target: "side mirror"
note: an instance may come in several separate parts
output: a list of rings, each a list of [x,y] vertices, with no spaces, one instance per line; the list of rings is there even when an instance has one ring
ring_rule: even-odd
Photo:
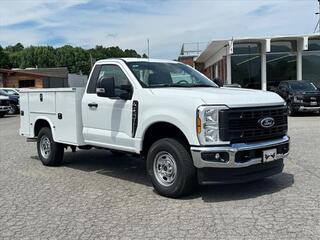
[[[119,97],[121,98],[119,99],[127,100],[131,99],[132,95],[132,86],[130,85],[122,85],[121,84],[120,89],[125,92],[121,93]]]
[[[214,83],[220,87],[223,87],[222,81],[218,78],[214,78],[213,81]]]
[[[103,78],[100,80],[98,82],[96,90],[97,95],[101,97],[114,97],[115,95],[115,82],[113,77],[106,77],[108,78]]]

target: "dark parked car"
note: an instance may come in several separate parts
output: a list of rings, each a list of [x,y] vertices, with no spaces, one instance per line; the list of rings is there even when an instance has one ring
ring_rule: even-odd
[[[5,96],[9,97],[9,102],[10,102],[9,106],[9,110],[8,113],[10,114],[14,114],[18,113],[20,108],[19,103],[19,95],[10,94],[5,91],[1,89],[0,90],[0,94],[1,96]]]
[[[293,115],[298,112],[310,112],[319,113],[320,109],[320,92],[318,88],[311,82],[306,80],[291,80],[289,81],[282,81],[278,87],[277,92],[282,98],[286,100],[288,108],[289,115]]]
[[[7,113],[9,110],[9,104],[10,102],[8,97],[2,96],[0,94],[0,118],[4,117]]]

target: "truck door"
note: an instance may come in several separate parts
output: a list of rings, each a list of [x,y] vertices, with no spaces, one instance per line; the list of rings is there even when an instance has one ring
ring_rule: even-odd
[[[132,100],[123,100],[119,98],[120,94],[122,93],[119,87],[122,85],[131,85],[129,79],[121,67],[118,63],[97,65],[93,73],[88,86],[87,91],[84,95],[82,103],[84,131],[83,132],[86,143],[103,147],[128,151],[134,151],[134,140],[131,135],[132,133]],[[116,98],[101,97],[96,94],[96,84],[99,79],[113,77],[115,81],[116,91]]]

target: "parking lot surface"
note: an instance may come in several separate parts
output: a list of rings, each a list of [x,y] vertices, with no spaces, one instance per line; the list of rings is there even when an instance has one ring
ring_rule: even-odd
[[[291,153],[286,162],[285,169],[282,174],[260,181],[244,184],[211,186],[199,187],[191,196],[181,199],[170,199],[159,196],[155,193],[146,176],[144,162],[139,159],[128,157],[114,157],[106,150],[77,151],[76,153],[66,152],[64,165],[60,167],[44,167],[38,159],[35,143],[27,143],[25,138],[18,136],[19,116],[8,116],[0,120],[0,239],[207,239],[319,239],[320,233],[320,116],[299,116],[289,118],[289,134],[291,138]]]

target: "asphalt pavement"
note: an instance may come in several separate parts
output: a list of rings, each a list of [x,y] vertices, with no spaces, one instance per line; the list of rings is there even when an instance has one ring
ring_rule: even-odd
[[[65,155],[65,163],[59,167],[44,167],[38,159],[35,143],[27,143],[25,139],[18,135],[19,116],[8,116],[0,120],[0,239],[225,239],[283,239],[320,239],[320,116],[298,116],[289,118],[289,134],[291,138],[291,154],[285,161],[285,168],[282,174],[257,182],[242,184],[199,187],[192,195],[182,199],[170,199],[162,197],[155,193],[146,176],[145,165],[140,159],[129,157],[115,157],[105,150],[81,150],[74,153],[67,151]]]

